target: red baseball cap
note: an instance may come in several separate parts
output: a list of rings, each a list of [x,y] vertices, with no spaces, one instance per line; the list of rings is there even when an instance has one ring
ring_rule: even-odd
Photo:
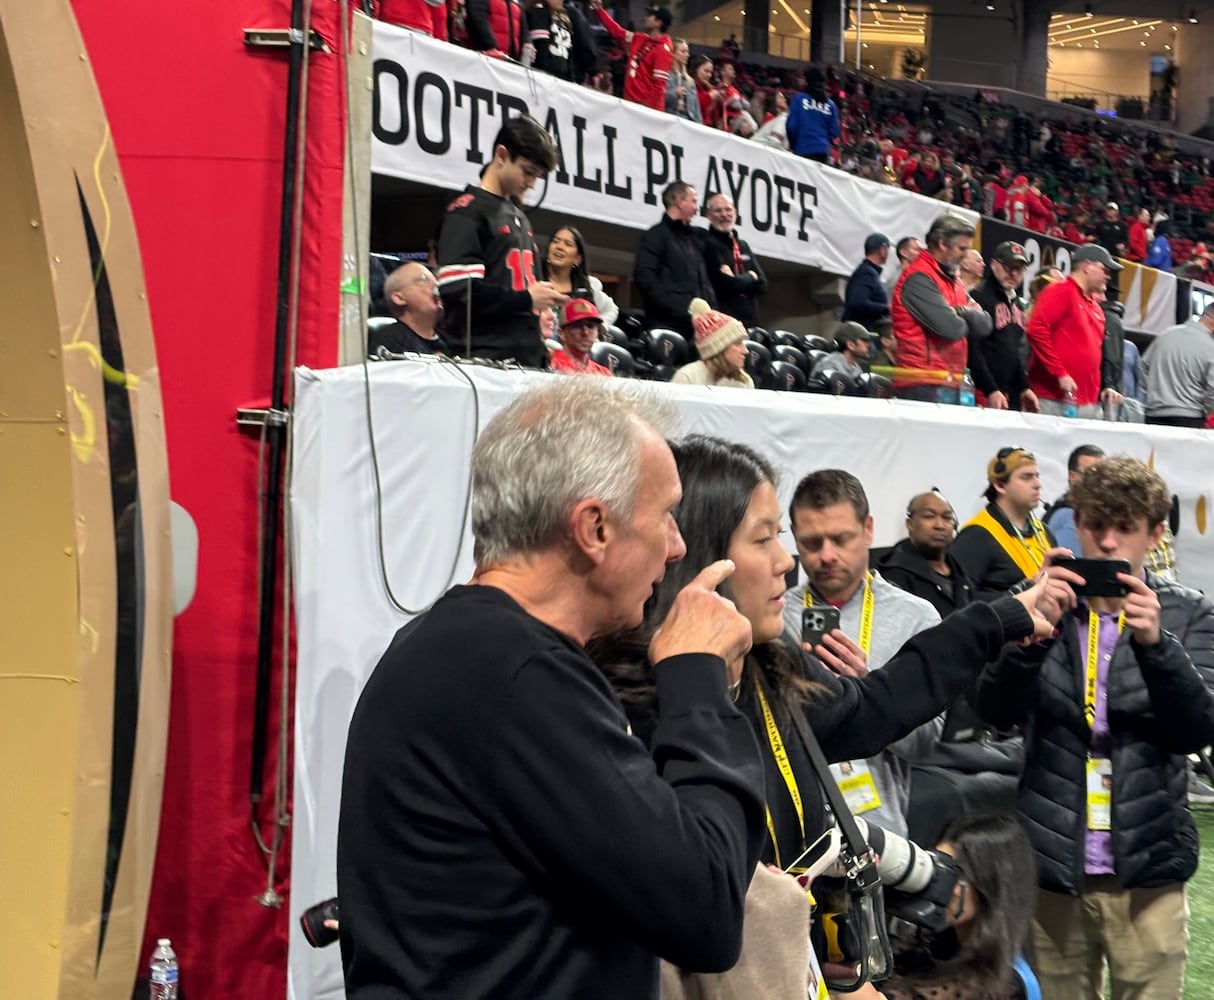
[[[563,307],[560,324],[562,328],[580,321],[591,320],[601,323],[601,318],[594,303],[590,300],[579,298],[573,298]]]

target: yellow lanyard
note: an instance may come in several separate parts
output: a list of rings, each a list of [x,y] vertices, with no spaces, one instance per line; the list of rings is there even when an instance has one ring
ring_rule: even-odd
[[[1088,642],[1087,647],[1084,715],[1090,731],[1094,727],[1097,691],[1098,661],[1099,617],[1095,610],[1089,608],[1088,617]],[[1125,615],[1123,610],[1118,617],[1118,636],[1124,631]]]
[[[1033,544],[1023,535],[1015,524],[1011,525],[1014,532],[1039,570],[1043,564],[1050,547],[1041,522],[1034,516],[1030,514],[1028,520],[1030,534]]]
[[[803,804],[783,739],[779,731],[769,704],[761,686],[756,685],[756,692],[763,715],[769,744],[777,766],[787,788],[797,814],[801,835],[801,845],[804,849],[805,831]],[[780,861],[779,850],[772,814],[767,806],[767,823],[775,854],[777,867],[783,867]]]
[[[871,572],[866,574],[864,584],[864,590],[861,613],[860,632],[858,644],[867,658],[870,651],[874,606],[874,598],[871,584],[873,578]],[[803,603],[806,608],[814,606],[814,599],[807,584]]]

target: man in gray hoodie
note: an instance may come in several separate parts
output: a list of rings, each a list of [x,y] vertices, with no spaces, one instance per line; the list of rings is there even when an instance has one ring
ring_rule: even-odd
[[[1146,423],[1184,427],[1203,428],[1214,411],[1214,303],[1210,303],[1200,316],[1165,331],[1149,346],[1142,359],[1147,394]]]

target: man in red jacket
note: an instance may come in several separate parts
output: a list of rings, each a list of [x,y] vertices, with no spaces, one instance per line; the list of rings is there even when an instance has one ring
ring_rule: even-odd
[[[590,5],[612,38],[628,47],[628,63],[625,75],[624,99],[659,110],[665,111],[665,94],[673,57],[672,41],[667,33],[672,21],[672,15],[668,7],[654,5],[646,9],[643,32],[628,31],[621,26],[603,9],[602,0],[590,0]]]
[[[1030,387],[1039,399],[1040,413],[1066,415],[1100,419],[1100,402],[1119,404],[1123,399],[1114,387],[1101,387],[1102,347],[1105,331],[1105,317],[1100,305],[1111,275],[1123,267],[1100,244],[1089,244],[1076,249],[1071,257],[1071,272],[1065,280],[1053,283],[1042,290],[1033,308],[1026,332],[1031,350],[1028,373]],[[1076,412],[1067,414],[1072,405]]]

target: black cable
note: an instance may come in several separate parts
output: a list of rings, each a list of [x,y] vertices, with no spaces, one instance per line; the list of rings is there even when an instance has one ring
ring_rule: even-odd
[[[450,587],[454,581],[463,549],[464,530],[469,514],[471,498],[471,466],[469,469],[463,507],[459,521],[459,542],[446,579],[436,595],[420,608],[409,608],[397,597],[390,581],[387,567],[384,540],[384,516],[382,486],[372,412],[372,399],[369,370],[369,361],[364,350],[363,371],[365,412],[369,447],[370,446],[375,496],[378,568],[386,596],[394,608],[403,613],[413,616],[428,610]],[[474,380],[463,370],[463,366],[439,354],[436,359],[442,366],[457,373],[471,387],[473,398],[473,446],[479,434],[480,420],[480,405],[479,392]]]

